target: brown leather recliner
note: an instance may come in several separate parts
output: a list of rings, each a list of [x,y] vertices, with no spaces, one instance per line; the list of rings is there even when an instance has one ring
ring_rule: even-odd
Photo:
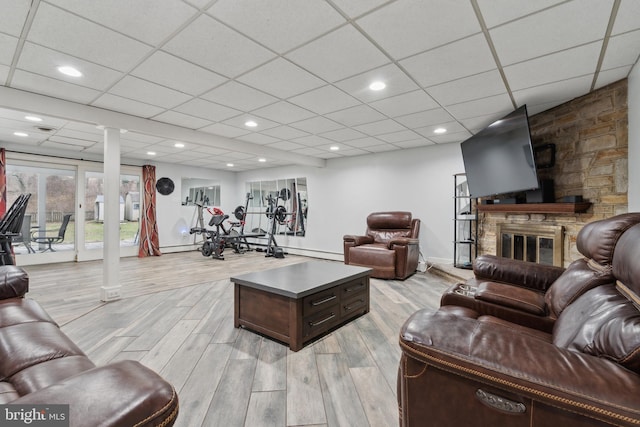
[[[577,235],[576,244],[578,251],[585,257],[572,262],[566,269],[557,267],[487,255],[478,256],[473,265],[475,277],[462,284],[452,285],[441,297],[441,306],[453,305],[472,309],[481,314],[491,315],[512,322],[550,333],[557,318],[566,306],[591,288],[611,282],[613,278],[611,265],[616,244],[620,236],[632,226],[640,222],[640,213],[628,213],[586,224]]]
[[[413,218],[410,212],[392,211],[394,212],[379,212],[368,214],[366,235],[362,236],[354,235],[347,235],[343,236],[344,254],[344,264],[368,267],[373,269],[371,276],[376,278],[387,279],[398,279],[403,280],[415,273],[418,265],[419,255],[419,240],[420,220]]]
[[[402,327],[400,337],[402,351],[398,380],[398,393],[401,426],[506,426],[561,426],[565,427],[626,426],[640,426],[640,281],[640,223],[622,233],[613,248],[611,283],[594,287],[580,295],[560,312],[550,334],[480,313],[467,307],[445,306],[435,311],[421,310],[413,314]]]
[[[28,275],[20,268],[13,265],[0,266],[0,404],[29,405],[69,404],[69,423],[70,427],[119,426],[172,426],[178,414],[178,397],[173,387],[154,372],[136,361],[121,361],[98,367],[60,330],[58,326],[36,301],[24,297],[29,285]]]

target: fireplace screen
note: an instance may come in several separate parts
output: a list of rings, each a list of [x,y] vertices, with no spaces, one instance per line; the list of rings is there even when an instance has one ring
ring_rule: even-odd
[[[523,224],[497,224],[497,252],[500,256],[513,259],[558,266],[562,266],[563,226],[534,226]]]

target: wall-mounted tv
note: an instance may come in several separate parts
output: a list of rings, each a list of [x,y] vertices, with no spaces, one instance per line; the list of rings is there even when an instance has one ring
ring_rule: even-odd
[[[474,197],[485,197],[508,193],[537,189],[539,187],[531,139],[526,104],[501,119],[494,122],[461,144],[462,154],[470,195]]]

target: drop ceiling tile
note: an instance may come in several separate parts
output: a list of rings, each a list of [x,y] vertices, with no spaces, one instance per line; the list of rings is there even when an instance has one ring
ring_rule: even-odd
[[[468,36],[481,31],[471,3],[463,0],[443,1],[406,0],[399,2],[394,2],[358,20],[357,23],[380,44],[383,49],[396,59],[400,59]]]
[[[279,142],[268,144],[269,147],[282,150],[285,151],[291,151],[297,149],[304,148],[304,145],[293,142],[287,141],[279,141]]]
[[[149,144],[153,144],[158,143],[166,139],[164,138],[145,134],[136,132],[128,131],[130,132],[121,133],[121,141],[136,141],[145,143]]]
[[[362,104],[357,106],[334,112],[326,115],[329,118],[346,126],[353,126],[385,119],[385,116],[367,105]]]
[[[443,108],[438,108],[430,110],[419,112],[395,118],[395,120],[409,128],[417,128],[432,125],[436,125],[452,121],[453,117]]]
[[[448,133],[440,135],[435,135],[429,136],[430,140],[437,144],[452,143],[459,143],[464,141],[472,136],[468,131],[461,131],[463,132]]]
[[[196,98],[177,107],[173,110],[211,121],[221,121],[237,115],[241,113],[240,111],[236,110],[198,98]]]
[[[205,127],[211,125],[211,121],[178,112],[174,111],[166,111],[154,117],[153,116],[153,120],[176,125],[192,129],[197,129]]]
[[[324,133],[323,132],[322,137],[329,139],[336,142],[341,142],[365,137],[367,135],[350,128],[341,129]]]
[[[245,125],[246,121],[252,120],[256,122],[257,126],[249,129],[254,132],[261,132],[261,131],[279,126],[280,124],[269,120],[265,118],[259,118],[250,114],[243,114],[224,121],[224,124],[237,127],[241,129],[248,129]]]
[[[299,130],[288,126],[281,126],[269,129],[262,132],[261,133],[277,138],[285,140],[290,140],[295,138],[299,138],[304,136],[308,136],[308,133]]]
[[[250,0],[219,0],[207,11],[214,17],[273,50],[279,53],[283,53],[310,40],[319,36],[344,23],[345,19],[333,8],[327,2],[293,2],[286,0],[271,0],[267,2],[257,2]]]
[[[630,65],[636,64],[639,56],[640,56],[640,29],[610,38],[608,44],[604,59],[601,68],[605,70]]]
[[[290,126],[300,130],[314,134],[325,132],[342,128],[343,126],[335,122],[324,117],[320,116],[304,120],[290,124]]]
[[[411,130],[405,130],[397,132],[389,133],[376,136],[382,141],[390,143],[395,143],[405,141],[414,140],[421,137],[420,135],[415,132]]]
[[[196,96],[208,89],[224,83],[228,79],[206,69],[190,63],[167,53],[161,51],[157,51],[131,72],[132,75],[188,94]]]
[[[84,148],[92,146],[98,142],[103,142],[101,141],[96,141],[80,139],[68,137],[53,135],[48,139],[49,141],[78,147]]]
[[[375,136],[395,132],[399,132],[407,129],[396,121],[389,119],[379,121],[361,125],[355,126],[352,128],[371,136]]]
[[[92,124],[82,123],[70,121],[68,122],[64,121],[64,130],[73,130],[82,132],[87,133],[99,135],[102,137],[104,133],[104,129],[98,129],[96,125]],[[46,119],[42,122],[48,125],[51,123],[55,126],[62,127],[57,125],[56,121],[50,122],[51,118],[44,118]],[[56,118],[52,120],[57,120]]]
[[[107,93],[102,95],[95,101],[91,105],[102,108],[146,118],[154,116],[164,111],[164,109],[159,107],[132,100]]]
[[[536,105],[556,100],[565,102],[589,92],[593,77],[589,75],[538,86],[513,92],[513,96],[517,105]]]
[[[183,103],[192,98],[191,96],[145,80],[130,76],[126,76],[108,91],[113,94],[135,100],[141,102],[166,108],[171,108]]]
[[[536,12],[554,5],[566,1],[564,0],[542,0],[514,2],[511,0],[478,0],[479,9],[484,19],[486,25],[490,28],[495,26]]]
[[[195,14],[196,10],[179,0],[165,0],[159,5],[157,0],[111,0],[107,2],[89,2],[82,0],[55,0],[56,5],[105,26],[149,44],[156,45],[169,36],[186,21]]]
[[[412,148],[424,147],[425,146],[434,145],[434,142],[429,140],[425,138],[422,138],[418,139],[411,140],[405,141],[401,141],[393,144],[399,147],[407,149]]]
[[[58,130],[52,138],[57,137],[73,139],[81,141],[91,141],[91,143],[98,142],[102,142],[104,139],[103,134],[90,133],[76,130],[68,128],[64,128]]]
[[[57,150],[78,152],[83,151],[85,147],[77,145],[68,144],[60,142],[52,141],[45,141],[39,146],[47,149]]]
[[[365,102],[369,102],[416,90],[420,87],[412,80],[395,64],[388,64],[386,65],[366,72],[340,81],[335,83],[336,86],[360,100]],[[383,90],[375,91],[369,89],[369,85],[375,81],[382,81],[387,85]]]
[[[331,85],[327,85],[322,87],[289,99],[290,102],[305,108],[319,114],[324,114],[348,108],[360,104],[359,101],[347,94]]]
[[[343,143],[350,147],[367,149],[366,148],[379,145],[385,142],[375,137],[364,137],[366,138],[361,138],[347,141]]]
[[[480,116],[462,120],[459,122],[472,133],[474,134],[496,121],[496,114],[490,114],[488,115]],[[529,110],[529,105],[527,105],[528,113],[531,114]]]
[[[310,147],[306,147],[306,148],[295,150],[293,152],[298,154],[310,156],[317,156],[321,155],[325,153],[325,151]]]
[[[30,9],[32,2],[26,1],[4,0],[0,0],[0,9],[2,12],[0,15],[0,28],[2,32],[18,37],[20,36],[24,24]]]
[[[215,156],[219,156],[228,153],[228,150],[216,147],[201,145],[197,145],[193,147],[193,151],[204,155]]]
[[[293,141],[302,144],[306,146],[314,147],[332,144],[334,141],[321,137],[317,135],[311,135],[303,137],[294,139]]]
[[[621,67],[607,70],[602,70],[599,74],[594,89],[597,89],[627,77],[632,69],[632,66],[625,66]]]
[[[216,123],[199,129],[201,131],[209,133],[216,135],[232,138],[236,137],[250,133],[250,131],[236,127],[227,125],[220,123]]]
[[[329,82],[334,82],[378,67],[389,62],[388,58],[351,25],[346,25],[308,44],[289,53],[286,57],[302,67]]]
[[[609,21],[613,0],[584,0],[579,2],[567,2],[549,9],[490,30],[490,34],[502,66],[506,66],[533,58],[603,39]]]
[[[531,87],[589,74],[593,75],[596,69],[597,63],[601,48],[601,42],[597,42],[574,48],[503,68],[512,91],[515,91]]]
[[[55,118],[39,114],[30,114],[27,112],[0,108],[0,122],[1,124],[14,122],[20,125],[25,125],[30,128],[35,128],[39,126],[44,126],[56,128],[61,128],[67,126],[71,126],[71,124],[75,122],[69,122],[66,120]],[[43,120],[40,122],[33,122],[24,120],[26,115],[35,115]]]
[[[359,16],[370,11],[388,1],[389,0],[334,0],[333,3],[337,5],[340,9],[350,17],[354,18]]]
[[[511,112],[514,108],[510,98],[507,94],[503,94],[457,104],[447,107],[448,111],[458,120],[460,120],[490,114],[503,115]]]
[[[196,20],[164,45],[163,49],[185,59],[228,77],[235,77],[273,58],[274,54],[256,43],[209,17],[203,15]]]
[[[283,124],[287,124],[291,122],[303,120],[315,116],[315,114],[305,109],[301,108],[286,101],[281,101],[253,111],[251,112],[257,116],[262,117]]]
[[[426,93],[420,89],[415,91],[377,101],[370,103],[371,106],[377,110],[390,117],[396,117],[427,110],[433,109],[440,106]]]
[[[151,47],[121,34],[62,10],[41,1],[28,35],[29,41],[105,66],[122,71],[129,70],[142,58],[151,51]],[[89,39],[92,43],[86,43]]]
[[[13,37],[0,33],[0,64],[11,65],[13,60],[14,53],[18,43],[18,38]]]
[[[323,81],[296,65],[282,58],[278,58],[240,77],[237,80],[248,85],[261,90],[282,99],[287,98],[314,89],[323,85]]]
[[[72,84],[59,80],[43,76],[20,70],[16,70],[11,81],[11,87],[54,97],[68,100],[85,104],[96,98],[101,92],[88,88]]]
[[[348,156],[348,157],[368,154],[368,151],[360,149],[354,148],[348,148],[348,147],[338,151],[338,153],[342,156]]]
[[[490,50],[483,35],[479,34],[423,53],[399,62],[423,87],[433,86],[464,77],[495,69],[496,65]]]
[[[439,85],[429,87],[427,91],[434,99],[444,106],[500,94],[507,92],[505,85],[498,70],[492,70]]]
[[[640,3],[636,1],[628,1],[626,0],[621,2],[620,6],[617,13],[612,31],[612,35],[617,35],[629,31],[635,30],[640,28],[640,22],[638,18],[640,15]]]
[[[8,66],[2,65],[0,63],[0,82],[4,83],[6,80],[9,74],[9,70],[10,70]]]
[[[274,97],[263,92],[234,81],[230,81],[215,88],[201,96],[201,98],[237,109],[243,111],[250,111],[278,101],[278,98]]]
[[[379,145],[365,148],[367,149],[366,150],[370,152],[375,153],[387,152],[397,150],[400,145],[398,143],[398,146],[390,144],[383,144]]]

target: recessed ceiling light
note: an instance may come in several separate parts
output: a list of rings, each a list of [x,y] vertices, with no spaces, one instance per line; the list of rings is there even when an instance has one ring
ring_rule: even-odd
[[[433,132],[436,134],[442,134],[447,132],[447,129],[443,128],[436,128]]]
[[[266,162],[266,159],[264,158],[259,158],[258,161],[261,162]]]
[[[336,151],[340,149],[338,146],[331,146],[330,149],[332,151]]]
[[[19,131],[15,132],[14,131],[13,135],[21,137],[28,137],[29,135],[27,133],[23,132],[17,132]]]
[[[184,143],[183,143],[178,142],[174,144],[174,147],[179,148],[183,148],[185,147]]]
[[[384,82],[380,81],[375,81],[369,85],[369,89],[373,90],[374,91],[378,91],[383,89],[387,86],[386,85]]]
[[[30,115],[23,117],[27,120],[35,122],[39,122],[43,121],[43,119],[39,117],[33,116],[29,116]]]
[[[61,66],[57,68],[59,72],[68,76],[73,77],[78,77],[83,76],[81,72],[75,68],[70,66]]]
[[[234,167],[234,164],[232,163],[227,163],[226,166],[229,167]]]
[[[147,155],[154,156],[156,155],[156,152],[152,151],[149,151],[148,150]]]
[[[257,127],[258,125],[255,121],[251,120],[245,122],[245,126],[250,127]]]

